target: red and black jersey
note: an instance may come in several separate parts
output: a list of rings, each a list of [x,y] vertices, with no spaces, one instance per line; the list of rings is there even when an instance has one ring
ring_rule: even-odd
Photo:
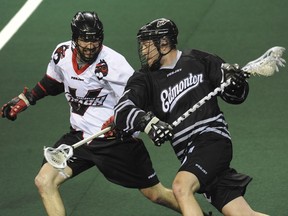
[[[146,112],[151,111],[161,120],[170,124],[178,118],[190,108],[221,84],[224,80],[224,74],[221,68],[221,64],[225,62],[217,56],[196,50],[192,50],[187,52],[178,52],[177,62],[173,65],[169,67],[163,67],[157,71],[144,73],[145,72],[137,72],[130,78],[126,86],[125,91],[118,104],[115,108],[115,119],[117,126],[127,132],[131,132],[135,131],[135,127],[141,118]],[[218,106],[217,97],[213,97],[193,113],[184,121],[174,128],[174,136],[171,143],[178,158],[182,159],[183,153],[188,145],[193,142],[193,138],[201,133],[212,132],[217,133],[230,139],[229,132],[223,114]],[[218,96],[223,96],[224,101],[231,103],[236,99],[235,95],[228,95],[224,92]],[[241,97],[237,97],[237,103],[245,100],[247,96],[244,92],[249,89],[247,82]]]

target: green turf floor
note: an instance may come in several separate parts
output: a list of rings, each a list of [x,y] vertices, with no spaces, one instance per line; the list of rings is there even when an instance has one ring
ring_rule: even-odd
[[[282,0],[164,0],[133,0],[97,0],[68,0],[45,0],[0,52],[0,106],[21,92],[24,86],[32,88],[44,74],[51,54],[57,44],[70,39],[70,22],[73,15],[80,10],[96,10],[105,25],[105,44],[122,53],[135,68],[139,67],[135,35],[141,26],[151,20],[162,17],[173,19],[179,27],[179,48],[195,48],[218,54],[228,62],[243,64],[258,57],[272,46],[283,46],[288,48],[288,0]],[[227,118],[234,143],[234,159],[232,165],[239,171],[251,175],[254,179],[248,188],[246,198],[253,208],[274,216],[288,216],[288,188],[286,184],[288,180],[287,170],[288,164],[287,154],[288,150],[287,130],[288,112],[288,71],[286,67],[272,77],[254,77],[250,79],[250,94],[246,102],[239,106],[228,105],[221,102],[221,106]],[[45,212],[34,184],[34,177],[39,170],[43,155],[43,146],[50,146],[64,133],[69,129],[68,107],[63,95],[56,97],[50,97],[38,102],[36,106],[29,108],[14,123],[0,118],[0,216],[43,216]],[[165,216],[178,214],[149,202],[136,190],[126,189],[108,182],[97,169],[91,169],[84,174],[64,184],[61,189],[67,210],[67,215],[76,216]],[[156,170],[163,184],[170,187],[179,165],[169,145],[157,148],[144,136]],[[24,3],[24,0],[0,0],[0,29],[2,29]],[[204,210],[212,210],[215,216],[221,215],[200,196],[196,196]]]

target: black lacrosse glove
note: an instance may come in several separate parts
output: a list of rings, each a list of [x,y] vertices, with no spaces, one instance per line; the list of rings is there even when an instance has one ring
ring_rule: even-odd
[[[28,88],[26,87],[25,86],[23,93],[22,93],[18,96],[14,98],[6,104],[3,105],[1,109],[1,114],[2,118],[6,118],[13,121],[17,119],[17,115],[21,112],[27,109],[28,106],[36,104],[36,102],[35,98],[31,92],[28,92]]]
[[[243,88],[244,88],[247,82],[247,78],[251,77],[250,76],[250,74],[241,70],[238,64],[230,64],[226,63],[221,65],[224,72],[225,78],[225,80],[231,79],[230,85],[227,86],[224,91],[227,93],[232,94],[236,96],[241,96],[239,95],[243,93]]]
[[[173,135],[173,130],[171,126],[167,123],[159,120],[152,112],[149,112],[144,115],[136,127],[138,129],[141,131],[146,133],[154,143],[157,146],[161,146],[164,142],[172,139]]]

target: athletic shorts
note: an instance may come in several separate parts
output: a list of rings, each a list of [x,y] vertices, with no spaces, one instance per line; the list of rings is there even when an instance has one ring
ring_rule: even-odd
[[[179,171],[187,171],[193,173],[198,179],[200,183],[200,188],[197,193],[203,194],[210,203],[221,212],[222,208],[229,202],[236,198],[245,194],[246,188],[252,179],[252,178],[244,174],[239,173],[234,169],[229,167],[232,159],[232,145],[230,140],[220,135],[210,132],[212,133],[204,133],[196,138],[187,150],[186,157],[185,156]]]
[[[74,177],[88,169],[94,166],[96,166],[105,177],[108,180],[119,185],[130,188],[137,188],[139,189],[153,186],[159,183],[158,178],[154,169],[148,152],[142,140],[130,136],[120,139],[113,139],[97,138],[88,144],[85,144],[75,149],[73,155],[67,163],[73,172],[72,177]],[[76,143],[82,139],[82,133],[72,131],[64,135],[54,146],[55,148],[64,143],[64,144],[71,145]]]

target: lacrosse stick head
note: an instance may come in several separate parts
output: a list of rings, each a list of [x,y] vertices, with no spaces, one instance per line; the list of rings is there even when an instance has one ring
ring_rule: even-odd
[[[47,162],[55,168],[60,169],[64,169],[67,165],[67,161],[73,154],[73,147],[65,144],[61,144],[60,146],[56,148],[48,147],[44,147],[44,155]]]
[[[275,46],[266,51],[262,56],[257,59],[250,62],[242,68],[242,70],[251,74],[254,75],[272,76],[275,72],[276,70],[278,73],[279,69],[278,66],[284,67],[286,62],[282,57],[283,53],[284,53],[285,49],[284,47]]]

